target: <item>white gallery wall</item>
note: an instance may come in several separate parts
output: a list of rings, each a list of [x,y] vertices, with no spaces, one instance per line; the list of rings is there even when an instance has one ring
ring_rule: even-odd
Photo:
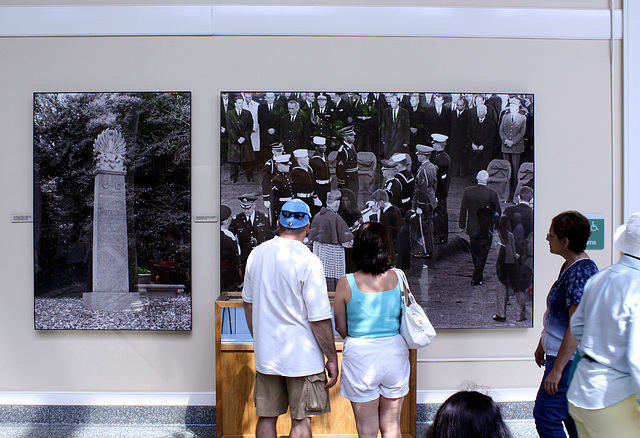
[[[255,90],[305,89],[385,90],[391,84],[404,90],[439,90],[523,92],[535,94],[535,272],[534,327],[530,329],[478,330],[441,330],[433,344],[418,353],[418,403],[439,402],[466,381],[490,387],[499,400],[533,400],[542,374],[532,359],[541,329],[546,294],[557,275],[562,261],[549,253],[545,237],[551,218],[567,208],[606,216],[606,249],[590,253],[601,268],[612,263],[611,230],[621,221],[623,198],[623,82],[620,4],[614,16],[615,43],[612,87],[609,1],[554,1],[528,1],[522,10],[509,8],[508,1],[406,2],[414,11],[392,8],[395,19],[385,26],[384,9],[358,22],[358,12],[350,11],[362,36],[346,36],[347,24],[298,8],[304,2],[289,2],[287,21],[296,23],[295,29],[274,37],[263,34],[279,33],[282,9],[266,24],[255,21],[255,6],[225,10],[231,22],[216,23],[217,6],[205,1],[174,10],[174,19],[144,21],[154,6],[141,2],[121,2],[116,18],[127,11],[140,19],[113,24],[114,17],[72,6],[56,11],[61,21],[46,19],[56,15],[39,8],[55,6],[57,2],[39,1],[29,11],[16,2],[0,1],[0,90],[0,133],[2,201],[0,205],[0,352],[0,404],[215,404],[214,302],[219,293],[218,223],[192,223],[193,331],[181,333],[153,332],[46,332],[33,330],[33,232],[31,223],[10,223],[11,214],[32,213],[32,92],[77,91],[192,91],[192,214],[218,214],[220,173],[219,128],[219,91],[249,88]],[[414,27],[417,10],[434,26]],[[482,26],[468,17],[482,8]],[[317,31],[310,36],[297,24],[306,22]],[[396,22],[405,19],[413,23],[410,32]],[[391,3],[369,1],[351,4],[382,6]],[[257,35],[251,33],[257,26],[266,26]],[[618,117],[612,122],[612,100]],[[528,26],[509,26],[514,21]],[[445,19],[433,14],[447,12]]]

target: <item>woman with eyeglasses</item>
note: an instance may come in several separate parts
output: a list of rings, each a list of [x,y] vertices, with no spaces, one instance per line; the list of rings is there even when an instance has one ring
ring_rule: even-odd
[[[407,345],[403,337],[399,334],[402,290],[400,280],[391,267],[395,252],[389,231],[379,222],[366,222],[355,232],[352,256],[358,271],[342,277],[337,284],[334,305],[334,312],[337,332],[344,338],[340,394],[351,401],[359,437],[376,437],[379,429],[384,438],[401,438],[400,421],[403,398],[408,393],[410,368]]]
[[[546,367],[536,399],[533,413],[538,434],[542,438],[566,437],[563,427],[563,423],[571,438],[578,437],[574,421],[569,415],[568,410],[567,392],[572,362],[579,342],[570,335],[569,322],[581,299],[586,282],[598,271],[597,265],[589,257],[585,251],[587,241],[591,233],[589,221],[577,211],[566,211],[553,218],[546,238],[551,253],[561,256],[564,260],[558,278],[552,286],[547,298],[547,307],[543,320],[543,330],[537,347],[534,354],[536,365]]]

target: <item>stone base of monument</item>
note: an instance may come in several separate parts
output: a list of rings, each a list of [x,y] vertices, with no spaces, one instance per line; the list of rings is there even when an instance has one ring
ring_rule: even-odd
[[[140,301],[139,293],[135,292],[88,292],[83,294],[83,303],[86,309],[97,311],[115,311],[134,310],[133,304]]]
[[[137,288],[142,298],[171,298],[180,296],[184,295],[185,285],[183,284],[138,284]]]

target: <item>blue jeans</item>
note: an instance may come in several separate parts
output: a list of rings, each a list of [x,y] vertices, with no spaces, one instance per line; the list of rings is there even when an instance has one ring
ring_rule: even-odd
[[[546,356],[545,370],[542,381],[535,402],[533,413],[537,430],[540,438],[567,438],[563,427],[563,423],[566,428],[570,438],[578,438],[578,436],[575,424],[568,411],[568,403],[566,394],[568,389],[569,375],[572,363],[570,360],[563,370],[561,379],[558,386],[558,392],[554,395],[547,394],[544,388],[544,382],[553,366],[557,357],[551,356]]]

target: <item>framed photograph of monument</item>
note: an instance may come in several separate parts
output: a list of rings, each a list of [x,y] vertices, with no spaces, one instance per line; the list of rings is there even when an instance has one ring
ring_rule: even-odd
[[[191,192],[190,187],[191,149],[191,92],[92,92],[88,93],[34,93],[34,325],[36,330],[191,330]]]
[[[326,230],[332,227],[353,232],[365,221],[380,221],[388,227],[396,246],[395,264],[406,272],[412,289],[436,328],[532,328],[533,278],[534,94],[518,92],[458,92],[424,91],[394,92],[350,92],[330,91],[296,92],[228,90],[220,95],[221,206],[221,291],[241,291],[244,270],[249,252],[262,242],[277,235],[279,211],[287,199],[300,198],[308,204],[313,217],[307,243],[323,262],[329,291],[334,290],[338,277],[356,270],[349,249],[350,242]]]

